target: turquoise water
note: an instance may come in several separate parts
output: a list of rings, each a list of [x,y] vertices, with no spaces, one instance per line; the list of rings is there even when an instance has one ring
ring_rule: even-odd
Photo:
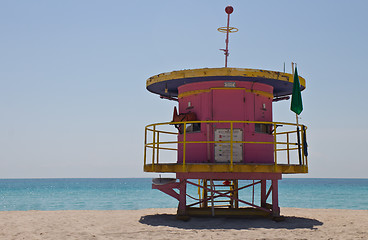
[[[31,210],[107,210],[130,209],[159,208],[176,208],[178,204],[176,200],[157,190],[151,190],[151,179],[142,179],[144,178],[130,179],[120,179],[0,179],[0,211]],[[368,179],[292,179],[284,179],[279,182],[279,201],[281,207],[316,208],[355,209],[368,209]],[[193,188],[187,190],[195,196],[197,190]],[[244,192],[250,202],[252,194]],[[259,200],[257,197],[253,200],[257,203]],[[256,196],[258,190],[256,187]]]

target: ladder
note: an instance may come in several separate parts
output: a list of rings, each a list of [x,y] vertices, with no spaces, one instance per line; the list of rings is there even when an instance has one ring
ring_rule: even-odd
[[[238,191],[235,190],[238,188],[238,180],[225,180],[227,179],[222,180],[202,179],[200,184],[205,188],[198,188],[199,198],[202,200],[206,200],[201,203],[201,208],[206,208],[211,207],[213,213],[215,208],[239,208],[239,202],[233,199],[224,196],[220,196],[217,192],[225,194],[230,196],[236,199],[238,198]],[[210,188],[210,191],[206,190]]]

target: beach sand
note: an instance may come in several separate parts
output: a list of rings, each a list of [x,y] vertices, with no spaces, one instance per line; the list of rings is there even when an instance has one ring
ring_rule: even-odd
[[[281,212],[286,221],[277,222],[267,219],[211,218],[192,218],[186,222],[177,220],[175,214],[177,209],[155,209],[100,211],[9,211],[0,212],[0,239],[51,239],[55,240],[60,239],[158,239],[179,239],[184,240],[189,239],[193,240],[200,239],[219,239],[223,240],[238,239],[345,239],[368,239],[368,210],[346,210],[281,208]]]

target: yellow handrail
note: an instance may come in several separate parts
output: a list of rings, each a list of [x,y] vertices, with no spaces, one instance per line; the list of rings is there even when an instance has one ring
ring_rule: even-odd
[[[297,150],[301,147],[302,153],[302,165],[306,167],[308,163],[307,158],[305,155],[305,140],[302,136],[302,143],[298,144],[298,142],[290,142],[290,134],[298,134],[296,130],[278,131],[277,127],[281,126],[296,127],[297,125],[292,123],[276,122],[248,121],[189,121],[185,122],[170,122],[149,124],[145,128],[144,153],[144,164],[146,167],[147,161],[147,149],[152,149],[152,171],[155,164],[160,164],[159,157],[159,151],[164,150],[177,151],[178,147],[165,147],[165,145],[172,144],[182,144],[183,147],[182,160],[183,171],[186,171],[186,144],[203,144],[228,143],[230,146],[230,170],[233,171],[234,165],[234,157],[233,152],[234,144],[240,143],[241,144],[274,144],[274,168],[276,172],[278,161],[277,152],[281,152],[286,151],[287,157],[287,164],[290,165],[290,151]],[[204,123],[208,124],[225,123],[230,124],[230,141],[187,141],[187,124],[192,124],[195,123]],[[273,126],[273,142],[268,142],[244,141],[234,141],[234,124],[240,124],[238,123],[249,124],[265,124]],[[171,125],[179,125],[183,126],[183,141],[178,141],[178,139],[172,141],[165,139],[164,141],[160,141],[160,135],[171,136],[176,136],[180,133],[176,132],[166,131],[157,128],[161,126],[168,126]],[[305,131],[308,127],[298,124],[302,127],[300,133],[305,137]],[[287,141],[277,141],[277,138],[285,135]],[[148,133],[152,133],[152,142],[148,142]],[[284,146],[286,147],[279,147]]]

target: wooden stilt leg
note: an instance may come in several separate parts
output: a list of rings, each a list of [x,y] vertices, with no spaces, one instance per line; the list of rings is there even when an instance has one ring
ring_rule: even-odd
[[[186,179],[180,179],[179,196],[178,214],[180,216],[185,216],[186,214],[186,186],[187,184]]]
[[[266,199],[267,201],[266,195],[267,185],[266,187],[267,181],[266,179],[262,180],[261,181],[261,207],[266,207]]]
[[[278,180],[274,180],[273,178],[272,183],[272,212],[274,217],[280,216],[280,212],[278,200]]]

